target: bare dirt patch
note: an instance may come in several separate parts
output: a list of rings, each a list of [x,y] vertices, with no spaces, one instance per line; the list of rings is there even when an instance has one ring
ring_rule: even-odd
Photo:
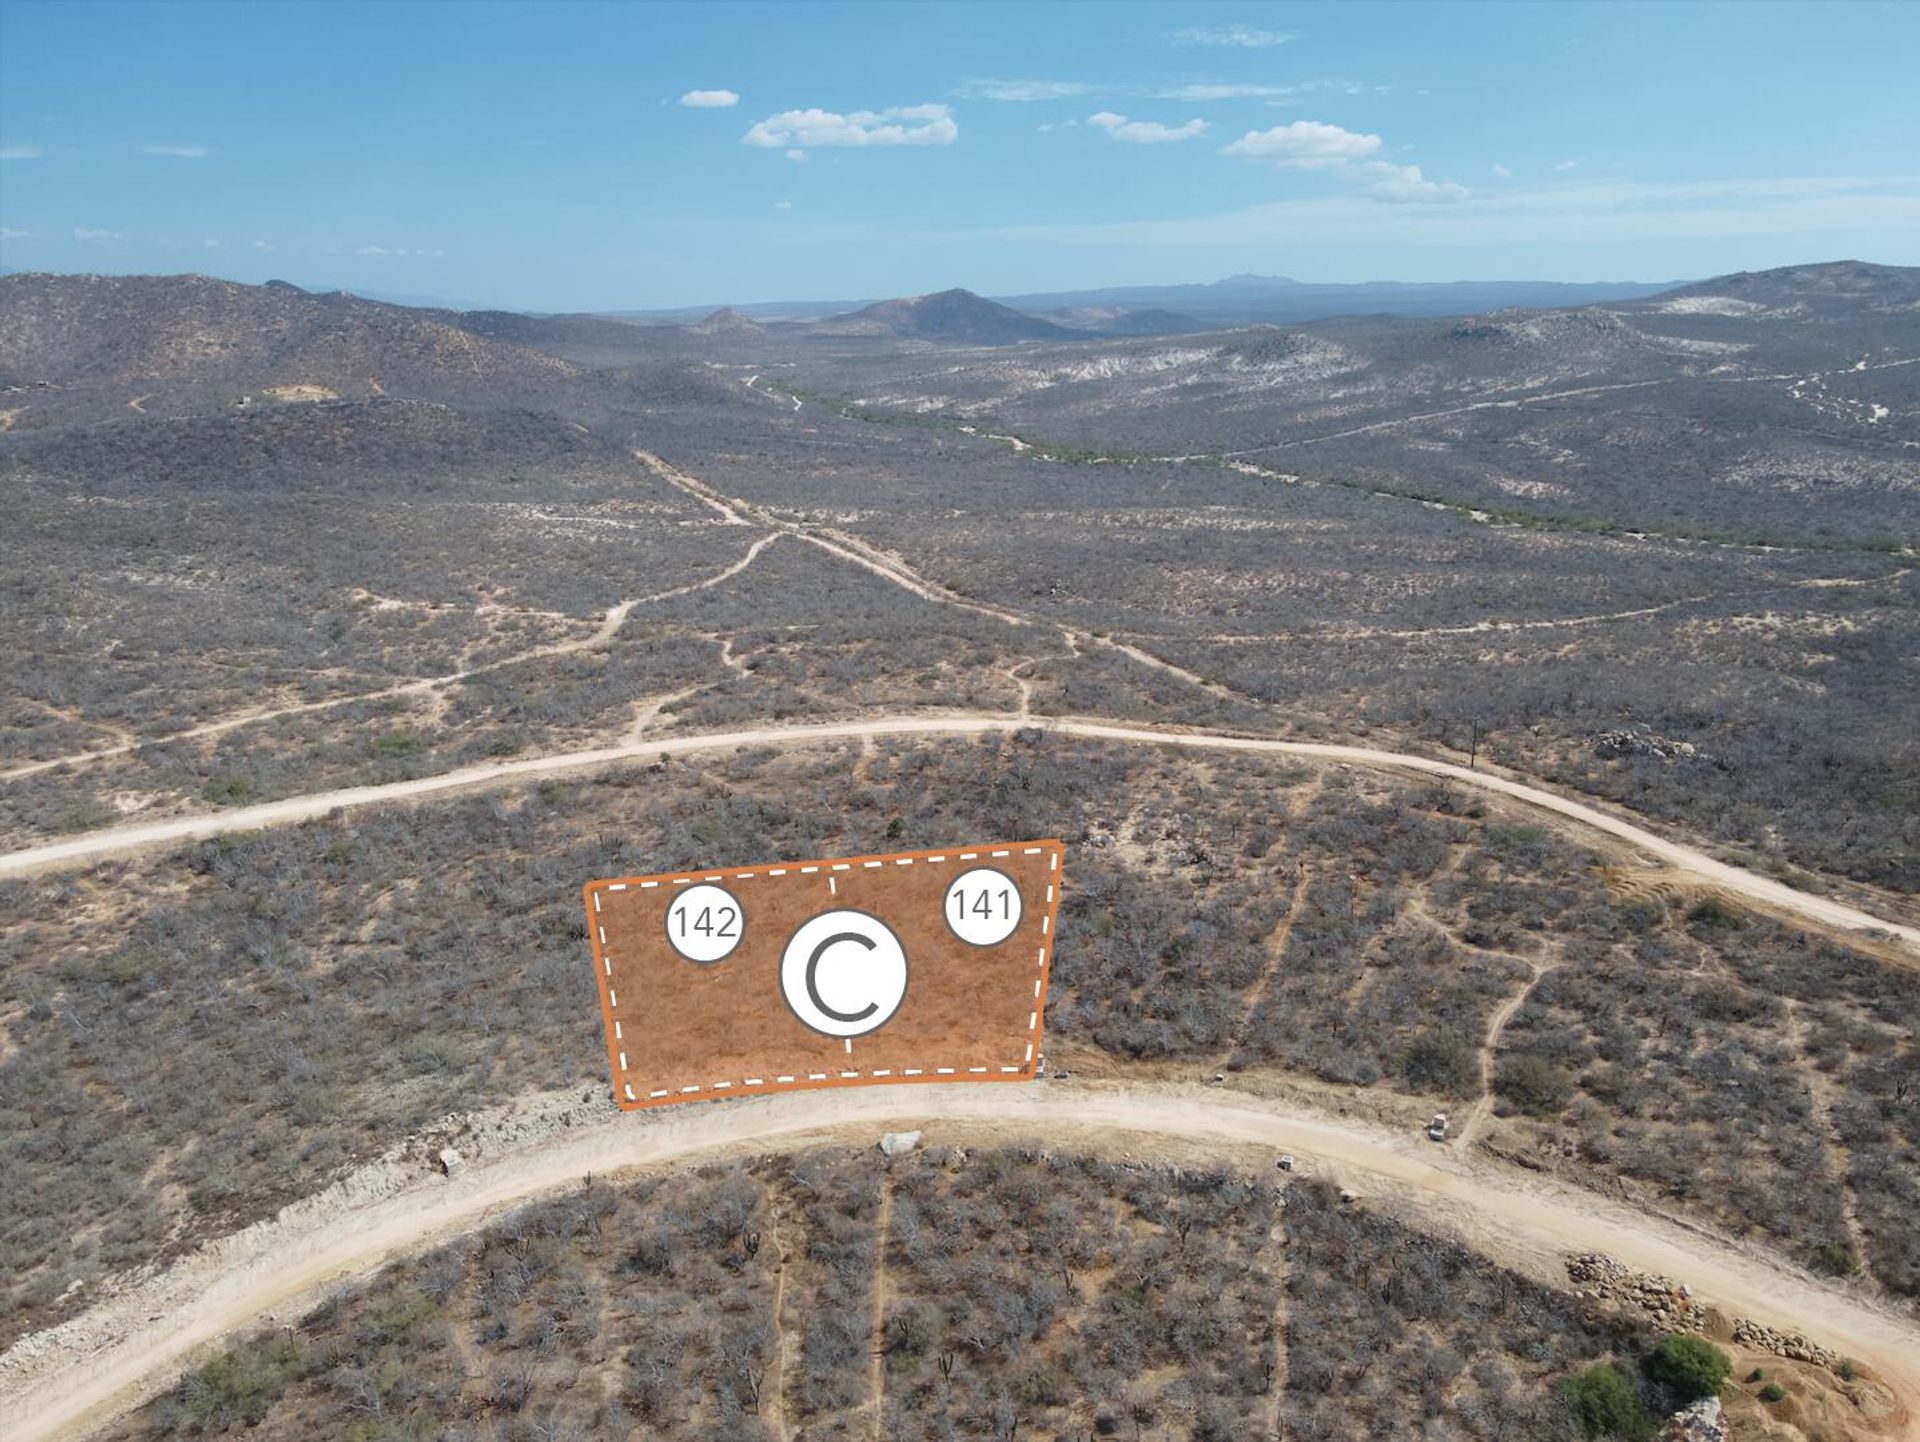
[[[769,1092],[894,1082],[1031,1079],[1035,1075],[1063,847],[1054,841],[780,864],[590,883],[585,895],[615,1091],[624,1110]],[[781,970],[790,939],[825,913],[875,917],[896,937],[903,956],[904,993],[893,1012],[862,1034],[827,1034],[800,1016]],[[947,887],[973,868],[992,868],[1014,881],[1023,903],[1012,932],[992,945],[971,945],[948,928]],[[725,956],[706,962],[676,954],[669,940],[676,899],[698,887],[714,888],[715,912],[739,914],[705,919],[736,933]]]

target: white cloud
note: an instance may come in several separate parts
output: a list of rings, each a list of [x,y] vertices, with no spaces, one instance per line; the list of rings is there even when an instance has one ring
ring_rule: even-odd
[[[1491,174],[1500,179],[1510,179],[1513,173],[1509,167],[1501,163],[1496,163],[1491,166]]]
[[[740,97],[737,93],[727,89],[695,89],[687,92],[679,97],[679,105],[692,108],[724,108],[731,107],[739,103]]]
[[[1555,163],[1552,168],[1557,172],[1568,172],[1578,167],[1583,161],[1579,158],[1572,158]]]
[[[353,253],[359,256],[385,258],[433,258],[444,257],[445,251],[441,249],[390,247],[375,245],[366,245],[355,248]]]
[[[40,145],[24,144],[10,144],[0,147],[0,160],[22,160],[43,158],[44,152]]]
[[[204,158],[211,153],[210,147],[202,145],[181,145],[147,144],[140,147],[142,153],[152,156],[175,158]]]
[[[807,153],[804,149],[793,148],[785,151],[785,158],[794,163],[805,163],[808,159]]]
[[[208,238],[202,241],[202,248],[208,250],[220,250],[225,248],[225,244],[222,240],[215,238]]]
[[[29,238],[30,233],[22,230],[0,227],[0,241],[5,241]]]
[[[1367,193],[1379,200],[1398,202],[1461,200],[1469,195],[1467,188],[1451,181],[1428,180],[1418,166],[1393,163],[1375,158],[1384,144],[1380,136],[1349,131],[1337,125],[1304,120],[1262,131],[1252,131],[1223,148],[1223,153],[1265,161],[1286,168],[1324,171],[1350,181],[1365,181]]]
[[[122,238],[119,233],[104,229],[74,227],[73,236],[76,241],[88,243],[102,243],[116,241]]]
[[[781,112],[755,123],[741,139],[744,144],[768,148],[834,146],[855,147],[946,145],[956,140],[959,132],[948,105],[925,104],[843,114],[814,108]]]
[[[1821,177],[1667,183],[1589,182],[1511,189],[1469,197],[1456,204],[1387,206],[1362,193],[1272,202],[1222,213],[1177,218],[1026,226],[962,233],[970,241],[993,238],[1073,245],[1127,245],[1153,248],[1293,244],[1308,233],[1323,243],[1386,243],[1456,247],[1467,253],[1498,246],[1562,243],[1580,245],[1699,241],[1717,249],[1741,237],[1817,238],[1816,244],[1844,249],[1900,247],[1920,231],[1920,178]]]
[[[252,244],[251,248],[256,251],[265,252],[273,251],[275,247],[272,243],[265,240],[255,240]]]
[[[793,209],[793,203],[789,200],[780,200],[773,203],[773,209],[780,211],[787,211]]]
[[[1280,99],[1295,95],[1298,91],[1296,87],[1235,83],[1193,83],[1152,92],[1157,98],[1193,103],[1203,103],[1236,99]]]
[[[957,93],[965,98],[1009,102],[1027,102],[1066,99],[1088,93],[1093,87],[1085,82],[1029,80],[970,79],[960,86]]]
[[[1369,193],[1381,199],[1396,202],[1439,202],[1463,200],[1471,194],[1467,188],[1450,181],[1435,181],[1426,179],[1418,166],[1375,161],[1360,168],[1377,179],[1368,187]]]
[[[1174,39],[1190,44],[1251,49],[1274,48],[1285,44],[1297,37],[1290,33],[1266,29],[1241,26],[1195,27],[1176,32]]]
[[[1206,131],[1206,122],[1199,119],[1191,119],[1178,126],[1169,126],[1159,122],[1145,121],[1130,121],[1125,116],[1109,111],[1103,111],[1089,117],[1087,123],[1104,130],[1116,140],[1136,144],[1153,144],[1182,141],[1196,138]]]
[[[1223,153],[1265,160],[1291,168],[1321,169],[1338,167],[1359,161],[1378,152],[1383,142],[1378,135],[1351,132],[1336,125],[1306,120],[1261,131],[1250,131],[1240,139],[1223,148]]]

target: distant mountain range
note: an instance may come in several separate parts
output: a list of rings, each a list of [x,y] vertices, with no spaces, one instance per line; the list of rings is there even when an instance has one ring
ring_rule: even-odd
[[[1209,284],[1123,287],[1086,291],[1039,293],[999,297],[1008,306],[1041,313],[1080,307],[1116,307],[1132,311],[1148,308],[1179,313],[1211,327],[1226,323],[1285,323],[1342,315],[1371,314],[1420,315],[1465,314],[1504,308],[1555,308],[1640,298],[1673,288],[1679,281],[1570,283],[1538,281],[1372,282],[1352,284],[1307,283],[1285,278],[1242,274]]]
[[[1642,349],[1680,326],[1683,345],[1747,345],[1747,336],[1719,338],[1700,327],[1764,318],[1840,316],[1862,346],[1907,327],[1920,308],[1920,270],[1846,261],[1724,276],[1655,293],[1640,285],[1604,306],[1516,306],[1518,293],[1586,300],[1607,287],[1497,285],[1312,287],[1279,278],[1239,276],[1212,286],[1100,292],[1109,304],[1064,305],[1071,293],[1020,297],[1043,314],[957,289],[879,302],[810,321],[757,319],[727,307],[682,324],[643,324],[600,316],[407,308],[336,292],[316,294],[279,280],[254,287],[197,276],[114,277],[15,273],[0,279],[0,386],[61,388],[69,411],[97,390],[102,415],[126,409],[128,387],[234,396],[278,388],[350,399],[389,396],[467,404],[572,405],[588,393],[617,408],[631,391],[726,386],[712,363],[744,358],[877,355],[897,344],[955,347],[1066,346],[1242,328],[1250,324],[1236,305],[1280,295],[1292,306],[1345,304],[1345,320],[1316,317],[1315,338],[1268,328],[1220,338],[1221,354],[1246,365],[1305,365],[1307,353],[1345,346],[1425,348],[1451,368],[1493,365],[1505,350],[1549,350],[1582,374],[1602,352]],[[1398,319],[1360,308],[1368,301],[1430,306],[1447,320]],[[1163,297],[1176,290],[1186,309],[1122,302]],[[37,401],[29,425],[49,417],[51,398]]]
[[[1068,329],[1113,334],[1163,334],[1254,322],[1283,323],[1348,314],[1445,315],[1514,307],[1546,308],[1635,299],[1675,288],[1680,281],[1571,283],[1542,281],[1376,282],[1341,284],[1303,282],[1284,277],[1238,274],[1212,283],[1121,287],[985,297],[998,305],[1045,319]],[[835,302],[771,302],[736,305],[730,309],[761,323],[847,320],[888,302],[866,299]],[[615,319],[682,325],[705,314],[703,307],[603,313]],[[1128,319],[1149,312],[1148,319]]]
[[[261,294],[263,335],[311,332],[324,314],[336,327],[349,315],[435,321],[485,339],[541,349],[594,366],[764,337],[786,342],[892,340],[973,346],[1190,334],[1252,324],[1287,324],[1352,315],[1470,315],[1498,309],[1538,309],[1630,301],[1674,289],[1667,284],[1619,283],[1498,282],[1321,284],[1242,273],[1210,284],[1126,287],[988,298],[957,287],[927,295],[843,303],[776,303],[703,310],[554,314],[407,303],[396,297],[309,290],[278,279],[258,288],[199,276],[178,297],[189,312],[215,295],[234,302],[242,290]],[[148,316],[151,286],[188,277],[74,277],[63,298],[72,305],[130,306],[133,315]],[[234,337],[240,351],[256,342]]]
[[[1920,267],[1895,267],[1850,260],[1775,268],[1757,272],[1737,272],[1673,289],[1662,297],[1669,309],[1684,308],[1687,302],[1717,299],[1731,304],[1730,314],[1751,313],[1747,307],[1779,312],[1829,308],[1862,309],[1869,313],[1912,313],[1920,303]]]

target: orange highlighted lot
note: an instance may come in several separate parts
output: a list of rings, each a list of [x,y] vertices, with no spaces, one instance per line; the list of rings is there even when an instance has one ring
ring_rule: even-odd
[[[1061,881],[1064,844],[1049,839],[591,881],[583,892],[616,1103],[625,1110],[816,1088],[911,1082],[1027,1080],[1036,1075]]]

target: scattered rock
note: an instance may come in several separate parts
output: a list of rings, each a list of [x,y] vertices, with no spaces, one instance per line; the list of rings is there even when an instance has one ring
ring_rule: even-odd
[[[1708,1324],[1708,1309],[1691,1294],[1689,1287],[1663,1276],[1635,1271],[1605,1253],[1589,1252],[1570,1256],[1566,1262],[1567,1275],[1579,1290],[1577,1295],[1639,1308],[1664,1330],[1704,1332]],[[1731,1324],[1733,1342],[1793,1360],[1837,1371],[1844,1358],[1797,1332],[1781,1331],[1749,1319],[1736,1317]],[[1685,1432],[1670,1434],[1680,1438],[1719,1437],[1725,1433]]]
[[[443,1174],[450,1176],[464,1163],[461,1153],[456,1149],[449,1147],[440,1150],[437,1155],[438,1165]]]
[[[1711,1397],[1695,1402],[1669,1418],[1659,1435],[1659,1442],[1727,1442],[1728,1433],[1719,1397]]]
[[[1569,1278],[1580,1290],[1579,1295],[1633,1307],[1647,1314],[1657,1325],[1668,1331],[1701,1331],[1707,1324],[1706,1308],[1694,1298],[1686,1285],[1664,1276],[1637,1271],[1605,1253],[1589,1252],[1571,1255],[1565,1264]]]
[[[922,1133],[918,1131],[896,1133],[885,1133],[879,1143],[880,1150],[889,1157],[901,1155],[912,1151],[919,1143]]]
[[[1792,1360],[1814,1364],[1836,1372],[1843,1359],[1835,1352],[1811,1342],[1803,1333],[1780,1331],[1749,1319],[1741,1318],[1734,1322],[1733,1341]]]
[[[1692,743],[1674,741],[1651,734],[1645,726],[1604,732],[1593,738],[1592,749],[1596,755],[1608,759],[1639,757],[1666,760],[1695,758],[1698,753]]]

